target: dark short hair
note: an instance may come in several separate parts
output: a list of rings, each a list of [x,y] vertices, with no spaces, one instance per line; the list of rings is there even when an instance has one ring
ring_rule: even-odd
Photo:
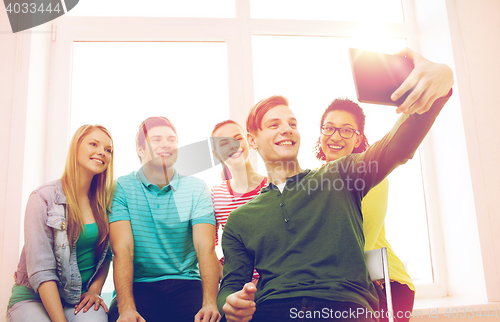
[[[352,153],[360,153],[365,151],[369,147],[368,141],[364,133],[365,121],[366,117],[361,107],[355,102],[347,98],[337,98],[332,102],[324,112],[321,118],[320,125],[320,129],[323,124],[327,116],[330,112],[337,111],[344,111],[349,113],[354,116],[355,119],[358,126],[358,130],[363,136],[363,140],[358,147],[353,149]],[[321,147],[321,135],[313,147],[313,153],[318,160],[325,161],[326,157]]]
[[[260,130],[262,130],[261,124],[264,116],[269,110],[275,107],[280,105],[289,106],[289,102],[285,97],[281,96],[272,96],[262,100],[257,103],[251,110],[246,120],[246,128],[248,133],[255,134]]]
[[[148,135],[148,131],[155,127],[162,126],[166,126],[171,128],[177,137],[176,128],[170,120],[165,117],[161,116],[156,116],[154,117],[150,117],[143,121],[140,125],[138,131],[136,135],[136,148],[140,147],[145,149],[145,141]],[[140,161],[142,162],[140,155],[139,157]]]

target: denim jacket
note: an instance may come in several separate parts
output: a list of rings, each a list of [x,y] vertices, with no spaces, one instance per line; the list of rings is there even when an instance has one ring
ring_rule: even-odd
[[[31,288],[37,293],[40,285],[47,281],[56,281],[60,296],[67,304],[78,304],[83,291],[88,289],[97,272],[103,263],[109,250],[109,244],[100,255],[96,269],[87,285],[83,289],[76,256],[76,241],[70,249],[68,241],[66,216],[67,212],[66,199],[60,179],[52,182],[45,184],[33,191],[29,198],[26,210],[24,223],[25,237],[25,242],[15,276],[16,284]]]

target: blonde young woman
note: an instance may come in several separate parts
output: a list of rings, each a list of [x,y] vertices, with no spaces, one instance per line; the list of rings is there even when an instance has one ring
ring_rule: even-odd
[[[365,238],[365,251],[385,247],[388,251],[393,307],[396,319],[400,322],[407,322],[412,311],[414,299],[414,285],[403,264],[395,254],[385,236],[385,217],[387,209],[389,183],[387,178],[368,192],[362,201],[363,227]],[[352,153],[362,153],[368,148],[368,141],[364,134],[365,116],[360,106],[356,103],[348,99],[335,99],[324,112],[321,119],[320,136],[314,148],[316,159],[328,162],[336,160]],[[385,312],[387,305],[384,298],[380,303]]]
[[[216,220],[216,232],[220,225],[223,230],[230,212],[252,199],[259,194],[261,189],[267,185],[267,178],[257,173],[251,164],[249,158],[249,146],[246,137],[246,133],[240,125],[230,119],[219,123],[215,126],[212,132],[212,137],[214,148],[214,154],[221,162],[223,166],[223,181],[220,185],[212,187],[211,192]],[[223,276],[223,268],[224,258],[220,258],[219,275],[221,280]],[[251,279],[256,283],[259,277],[258,273],[255,269]],[[219,241],[216,235],[216,246]]]
[[[107,209],[110,201],[113,167],[113,145],[111,135],[107,129],[98,125],[83,125],[76,131],[71,141],[64,171],[62,178],[39,187],[30,195],[25,214],[25,242],[15,276],[16,280],[8,306],[7,321],[16,322],[24,321],[51,322],[67,321],[74,322],[107,321],[107,308],[100,294],[108,272],[111,254],[109,249]]]

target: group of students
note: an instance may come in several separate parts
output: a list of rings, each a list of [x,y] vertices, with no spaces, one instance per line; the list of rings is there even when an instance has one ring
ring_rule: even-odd
[[[223,182],[210,191],[202,180],[176,172],[178,138],[175,126],[166,117],[151,117],[142,122],[136,136],[136,149],[142,168],[113,182],[113,144],[111,135],[103,126],[85,125],[77,130],[71,141],[64,173],[61,179],[42,185],[30,195],[25,216],[25,239],[7,311],[7,321],[205,321],[274,321],[376,321],[384,308],[384,294],[369,278],[363,251],[383,247],[388,247],[395,316],[398,321],[407,321],[413,305],[414,289],[411,279],[385,239],[384,221],[387,205],[388,183],[386,177],[394,168],[411,158],[451,94],[453,75],[449,67],[431,62],[408,49],[407,54],[415,63],[415,70],[394,94],[394,101],[413,87],[412,92],[398,110],[402,115],[392,130],[381,140],[369,146],[364,131],[365,117],[359,105],[348,99],[335,99],[322,115],[314,155],[325,164],[314,170],[302,170],[297,159],[300,140],[296,119],[285,97],[273,96],[256,103],[247,117],[246,130],[231,119],[217,124],[212,132],[213,152],[223,165]],[[113,253],[115,296],[109,309],[100,296]],[[249,160],[250,149],[256,149],[266,165],[267,177],[256,172]],[[215,251],[218,226],[223,229],[222,246],[224,257],[218,260]]]

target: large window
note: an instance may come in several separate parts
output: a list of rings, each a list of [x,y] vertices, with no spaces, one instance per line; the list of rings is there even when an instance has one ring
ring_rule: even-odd
[[[173,122],[178,132],[180,147],[206,140],[214,124],[229,117],[227,74],[227,51],[224,43],[190,42],[78,42],[74,44],[72,88],[71,121],[70,134],[80,126],[87,123],[105,125],[113,135],[115,158],[115,177],[122,176],[138,169],[140,164],[136,151],[135,137],[139,124],[149,116],[165,116]],[[217,182],[221,175],[215,167],[196,174],[207,182]],[[103,290],[104,296],[108,300],[113,288],[112,278],[108,278]]]
[[[255,101],[278,93],[289,98],[292,110],[297,117],[301,138],[299,160],[302,168],[315,168],[321,164],[312,154],[312,148],[319,136],[319,124],[322,113],[333,99],[340,97],[346,97],[356,101],[356,94],[348,54],[349,47],[393,53],[406,46],[406,39],[382,39],[375,44],[360,39],[327,37],[295,37],[255,36],[253,42]],[[419,153],[413,159],[389,176],[389,199],[386,226],[386,235],[397,255],[403,262],[416,284],[432,283],[433,279],[423,185]],[[367,117],[365,133],[370,144],[380,139],[392,128],[398,117],[394,107],[369,104],[361,104]]]
[[[134,138],[139,123],[148,116],[163,115],[171,119],[177,127],[181,146],[205,140],[217,122],[231,117],[242,124],[249,110],[256,101],[277,94],[287,96],[298,119],[302,140],[299,158],[302,168],[315,168],[320,164],[312,157],[311,148],[319,133],[318,126],[322,112],[335,97],[356,99],[347,52],[349,46],[392,53],[415,41],[413,29],[404,19],[407,13],[399,1],[262,1],[258,0],[210,1],[219,4],[215,13],[201,14],[199,9],[206,5],[189,1],[189,6],[177,5],[173,11],[168,6],[174,2],[145,1],[140,3],[150,9],[137,9],[127,2],[119,1],[120,9],[114,9],[112,3],[90,6],[91,0],[81,2],[69,15],[58,20],[57,40],[54,46],[55,63],[50,85],[52,94],[49,104],[48,143],[68,137],[82,123],[99,123],[109,128],[113,135],[116,148],[116,177],[137,169],[139,164],[135,151]],[[417,284],[423,285],[435,282],[435,262],[430,258],[433,238],[429,233],[419,153],[411,161],[391,174],[389,208],[386,223],[387,237]],[[391,128],[397,117],[392,106],[362,105],[367,116],[366,133],[371,143],[379,139]],[[220,167],[198,174],[211,186],[220,182]],[[70,120],[68,124],[50,129],[50,116]],[[48,166],[51,175],[59,171],[57,162]],[[62,149],[51,151],[51,155],[65,155]],[[353,15],[353,3],[362,10]],[[265,173],[265,169],[257,162],[259,172]]]

